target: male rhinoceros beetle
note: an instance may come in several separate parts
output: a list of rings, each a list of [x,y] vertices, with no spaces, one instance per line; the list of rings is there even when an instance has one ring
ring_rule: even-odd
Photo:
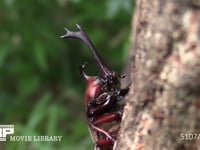
[[[84,101],[86,109],[86,113],[88,120],[88,125],[94,144],[94,150],[112,150],[114,143],[116,140],[120,125],[120,122],[123,111],[123,107],[120,104],[124,96],[128,93],[129,89],[129,85],[123,89],[120,88],[120,78],[124,78],[126,75],[119,75],[115,72],[110,70],[104,62],[98,53],[94,45],[80,25],[76,24],[76,26],[80,31],[73,32],[65,28],[66,33],[60,37],[63,38],[76,38],[81,40],[88,46],[91,51],[93,56],[97,63],[100,72],[99,76],[89,76],[85,73],[84,69],[87,63],[80,66],[80,71],[83,77],[87,81],[87,85],[84,97]]]

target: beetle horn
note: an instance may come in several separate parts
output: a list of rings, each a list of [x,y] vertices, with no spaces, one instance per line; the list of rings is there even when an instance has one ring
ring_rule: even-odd
[[[89,77],[85,72],[84,70],[85,66],[88,62],[83,63],[85,64],[80,65],[80,69],[79,67],[81,73],[85,80],[88,80],[89,78]]]
[[[87,35],[83,30],[81,26],[78,24],[76,24],[76,26],[79,30],[80,31],[73,32],[69,30],[66,28],[64,28],[66,32],[64,35],[60,36],[60,38],[75,38],[79,39],[85,43],[91,51],[93,56],[97,63],[100,70],[100,73],[104,75],[108,75],[112,74],[112,72],[104,62],[98,53],[94,45]]]

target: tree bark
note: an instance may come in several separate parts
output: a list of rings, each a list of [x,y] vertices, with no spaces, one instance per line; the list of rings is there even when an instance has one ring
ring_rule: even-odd
[[[127,102],[125,107],[118,139],[114,149],[117,150],[194,150],[200,150],[200,66],[200,0],[137,0],[132,27],[133,27],[131,38],[130,59],[131,64],[129,68],[130,72],[131,88],[126,100]]]

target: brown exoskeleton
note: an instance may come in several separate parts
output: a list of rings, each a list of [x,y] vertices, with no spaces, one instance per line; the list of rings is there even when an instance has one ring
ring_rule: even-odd
[[[120,78],[124,78],[126,75],[119,75],[115,72],[109,69],[100,56],[97,51],[94,45],[80,25],[76,24],[79,31],[73,32],[65,28],[66,33],[60,37],[63,38],[76,38],[82,41],[88,46],[91,51],[93,56],[97,63],[100,72],[99,76],[88,76],[84,71],[86,63],[80,66],[80,71],[84,79],[86,80],[87,84],[84,100],[85,105],[86,109],[86,114],[88,118],[88,125],[94,144],[94,150],[96,150],[99,148],[102,150],[112,150],[117,137],[117,134],[119,130],[121,117],[123,112],[123,107],[119,104],[123,98],[129,91],[129,85],[123,89],[120,88]]]

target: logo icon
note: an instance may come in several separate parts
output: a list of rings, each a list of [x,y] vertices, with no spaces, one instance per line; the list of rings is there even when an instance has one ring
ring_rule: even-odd
[[[7,135],[12,134],[14,134],[14,125],[0,125],[0,141],[6,141],[6,139]]]

